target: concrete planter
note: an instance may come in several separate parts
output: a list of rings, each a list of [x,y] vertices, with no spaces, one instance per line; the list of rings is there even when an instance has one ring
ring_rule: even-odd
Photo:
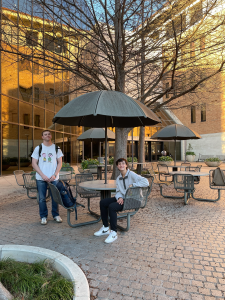
[[[83,272],[72,260],[65,256],[57,252],[50,250],[38,247],[27,246],[21,245],[0,245],[0,261],[4,258],[12,258],[16,260],[16,261],[32,263],[39,260],[44,260],[48,259],[52,264],[55,269],[63,276],[73,282],[74,286],[74,295],[73,300],[90,300],[90,295],[89,286],[86,277]]]
[[[206,161],[205,160],[205,164],[209,167],[217,167],[223,162],[219,161],[221,162],[214,161],[216,162]]]
[[[186,160],[189,162],[193,162],[195,159],[195,155],[186,155]]]
[[[159,164],[167,164],[165,165],[169,166],[173,163],[175,162],[173,161],[158,161]]]

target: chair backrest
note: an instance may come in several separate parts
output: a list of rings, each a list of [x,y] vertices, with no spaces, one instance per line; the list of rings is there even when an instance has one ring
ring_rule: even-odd
[[[191,164],[189,163],[181,163],[181,166],[191,166]]]
[[[168,174],[169,172],[168,166],[165,164],[158,164],[158,169],[159,173],[161,173]]]
[[[174,177],[174,188],[177,189],[181,189],[187,191],[193,191],[194,187],[194,176],[187,174],[175,174]]]
[[[149,174],[154,178],[154,182],[157,183],[159,183],[159,180],[158,180],[156,175],[153,169],[151,168],[149,169],[148,170]]]
[[[87,181],[93,181],[94,179],[92,174],[90,173],[84,173],[82,174],[76,174],[75,177],[76,186],[76,190],[78,194],[86,193],[88,191],[79,186],[80,183]]]
[[[13,172],[17,183],[19,186],[23,186],[23,187],[25,186],[23,176],[21,176],[25,173],[24,172],[23,170],[16,170]]]
[[[50,183],[48,184],[53,198],[56,203],[62,206],[67,209],[68,208],[64,206],[60,193],[57,187],[54,185]]]
[[[214,170],[210,170],[209,175],[209,184],[211,189],[225,189],[225,170],[220,170],[222,169],[218,168]]]
[[[35,174],[27,173],[23,173],[25,174],[22,174],[24,181],[24,185],[26,189],[37,189],[36,178]]]
[[[186,166],[185,171],[197,172],[200,172],[200,168],[198,167],[187,167]]]
[[[134,209],[144,208],[147,202],[148,196],[150,194],[151,188],[150,186],[146,187],[132,187],[127,189],[125,197],[124,202],[123,210],[127,210]],[[153,183],[153,180],[152,181]]]

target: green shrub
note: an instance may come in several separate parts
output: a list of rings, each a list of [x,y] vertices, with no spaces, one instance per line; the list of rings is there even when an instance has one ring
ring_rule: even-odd
[[[112,165],[114,164],[114,157],[110,157],[109,160],[109,164]]]
[[[98,165],[99,163],[100,162],[96,159],[86,159],[88,160],[83,160],[81,163],[81,165],[83,169],[84,171],[84,169],[88,169],[90,165]]]
[[[20,160],[21,163],[25,162],[29,162],[31,161],[27,158],[23,157],[21,157]]]
[[[218,158],[214,157],[210,158],[205,159],[205,161],[212,162],[220,162],[222,161]]]
[[[9,165],[10,163],[10,158],[6,157],[2,159],[2,164],[5,165]]]
[[[186,155],[195,155],[195,153],[190,151],[188,151],[187,150]]]
[[[32,264],[18,262],[10,258],[0,261],[0,280],[5,287],[14,295],[15,299],[34,300],[60,300],[62,299],[67,300],[71,300],[73,296],[73,284],[68,280],[64,278],[57,272],[54,269],[51,265],[45,261],[41,262],[36,262]]]
[[[129,163],[132,162],[132,157],[127,157],[127,160]],[[133,162],[137,162],[138,161],[136,157],[133,157]]]
[[[12,157],[8,159],[11,161],[9,162],[18,162],[18,157]]]
[[[161,156],[160,158],[159,156],[159,161],[173,161],[172,157],[168,156]]]

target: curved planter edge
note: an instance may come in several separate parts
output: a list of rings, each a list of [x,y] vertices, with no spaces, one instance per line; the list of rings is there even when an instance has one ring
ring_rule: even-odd
[[[18,261],[32,263],[39,260],[43,260],[47,259],[52,262],[54,268],[63,276],[68,279],[72,281],[74,285],[74,295],[73,300],[90,300],[90,294],[89,287],[87,279],[85,275],[78,265],[74,263],[71,259],[55,251],[43,248],[23,245],[0,245],[0,260],[10,257]]]

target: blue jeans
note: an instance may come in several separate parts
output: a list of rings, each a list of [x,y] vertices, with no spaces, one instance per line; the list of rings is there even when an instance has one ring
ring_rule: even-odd
[[[40,218],[43,218],[48,216],[48,211],[46,203],[46,196],[48,184],[46,181],[40,180],[36,180],[37,184],[37,188],[39,195],[39,210]],[[53,199],[51,192],[50,193],[52,201],[52,214],[53,218],[57,216],[59,216],[59,212],[58,205]],[[54,185],[58,184],[58,180],[50,182]]]

